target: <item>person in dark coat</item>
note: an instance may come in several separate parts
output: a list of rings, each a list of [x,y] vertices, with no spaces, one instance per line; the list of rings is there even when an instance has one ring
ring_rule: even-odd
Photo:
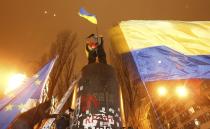
[[[71,125],[71,119],[73,118],[71,118],[74,111],[73,109],[69,108],[68,111],[70,113],[63,113],[61,114],[57,117],[55,122],[56,126],[57,129],[66,129],[70,127]]]
[[[62,114],[57,118],[56,119],[56,123],[55,121],[56,125],[56,128],[59,129],[65,129],[70,126],[69,123],[69,115],[65,113],[63,114]]]
[[[43,119],[54,118],[58,115],[54,114],[49,114],[51,103],[50,101],[45,101],[47,102],[44,102],[33,108],[32,108],[25,112],[20,114],[17,116],[16,117],[12,122],[7,129],[33,129],[34,126],[42,121]]]
[[[97,62],[96,61],[97,56],[98,58],[99,63],[101,63],[107,64],[106,58],[106,54],[104,50],[103,45],[104,39],[103,41],[103,36],[97,36],[96,34],[92,34],[87,37],[85,43],[86,41],[86,50],[88,58],[88,64],[93,63]]]

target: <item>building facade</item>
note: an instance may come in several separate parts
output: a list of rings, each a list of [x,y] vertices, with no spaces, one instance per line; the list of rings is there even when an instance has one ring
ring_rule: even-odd
[[[203,81],[199,88],[200,91],[199,94],[195,93],[195,90],[192,90],[192,87],[188,87],[191,91],[186,98],[179,98],[176,96],[172,94],[165,96],[159,97],[155,96],[154,95],[152,100],[154,103],[154,108],[155,109],[151,108],[149,118],[150,116],[151,125],[152,129],[204,129],[210,129],[210,101],[207,96],[210,90],[210,85],[209,81]],[[171,89],[175,89],[172,85]]]

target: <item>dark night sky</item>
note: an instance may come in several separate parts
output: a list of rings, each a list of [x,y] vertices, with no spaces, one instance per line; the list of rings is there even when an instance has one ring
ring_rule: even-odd
[[[77,15],[80,7],[83,7],[90,12],[96,15],[98,20],[99,32],[105,36],[106,40],[106,49],[108,48],[109,40],[107,35],[109,29],[118,22],[124,20],[130,20],[135,19],[142,20],[147,19],[162,20],[210,20],[210,0],[1,0],[0,5],[0,70],[16,69],[24,71],[27,66],[36,61],[48,50],[50,45],[56,38],[57,33],[63,30],[71,30],[77,33],[80,40],[79,50],[81,49],[79,58],[83,58],[82,62],[77,63],[83,66],[87,61],[85,58],[84,46],[82,40],[89,34],[95,31],[95,26]],[[44,12],[45,10],[49,12],[46,15]],[[53,16],[55,12],[56,16]]]

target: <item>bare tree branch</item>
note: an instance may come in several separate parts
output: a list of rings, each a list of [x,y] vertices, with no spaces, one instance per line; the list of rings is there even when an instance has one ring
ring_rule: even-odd
[[[57,55],[58,57],[58,58],[51,73],[50,77],[48,94],[48,98],[50,98],[51,99],[53,95],[55,95],[60,99],[63,95],[66,90],[69,86],[74,74],[74,69],[76,58],[76,50],[78,43],[77,44],[76,34],[69,31],[65,31],[60,33],[57,35],[57,40],[51,44],[51,46],[48,57],[49,57],[48,60],[56,57]],[[43,60],[42,63],[44,62]]]
[[[111,64],[113,64],[117,72],[119,82],[121,86],[123,97],[125,114],[126,120],[126,124],[127,126],[131,126],[135,129],[150,129],[150,126],[148,126],[149,122],[149,121],[147,118],[148,113],[151,105],[147,104],[148,101],[145,102],[145,97],[141,97],[145,95],[143,95],[143,89],[140,87],[143,87],[140,79],[137,79],[133,78],[132,71],[131,73],[130,67],[134,67],[131,65],[129,67],[128,62],[130,63],[132,58],[124,53],[120,55],[114,47],[110,50],[111,54],[109,55],[112,55],[110,60],[111,62]]]

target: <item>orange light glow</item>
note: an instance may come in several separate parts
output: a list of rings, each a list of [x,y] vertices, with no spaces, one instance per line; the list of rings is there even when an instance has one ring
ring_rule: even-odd
[[[165,96],[167,93],[167,89],[166,88],[162,86],[163,87],[158,87],[157,91],[159,96]]]
[[[176,92],[179,97],[186,97],[188,95],[188,91],[186,87],[184,86],[180,86],[176,88]]]
[[[7,86],[4,93],[7,94],[14,90],[20,86],[21,86],[21,85],[26,78],[26,75],[25,74],[17,73],[18,74],[14,74],[9,77]]]

